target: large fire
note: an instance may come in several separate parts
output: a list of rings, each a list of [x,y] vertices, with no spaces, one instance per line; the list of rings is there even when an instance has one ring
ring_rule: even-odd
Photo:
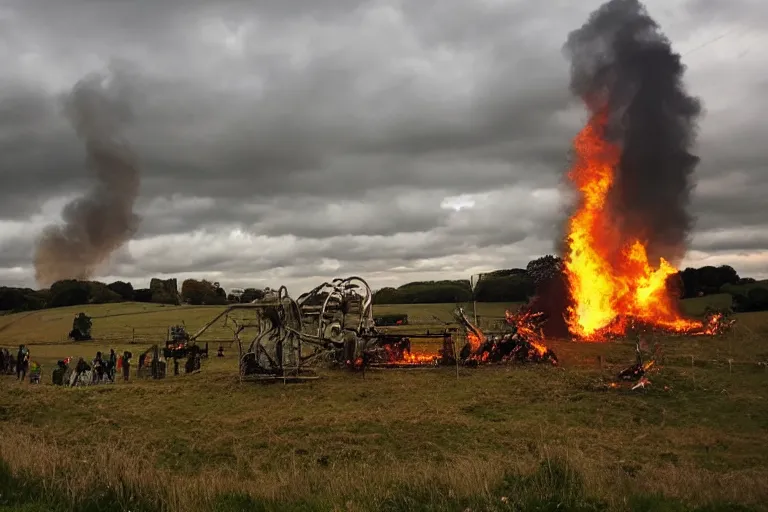
[[[631,320],[677,332],[701,331],[704,327],[701,322],[684,319],[676,308],[676,301],[667,286],[667,278],[678,271],[662,257],[655,268],[649,262],[644,241],[636,239],[625,242],[606,206],[622,149],[605,140],[606,114],[596,114],[574,140],[576,161],[569,174],[570,179],[581,194],[581,205],[569,221],[568,252],[565,259],[565,266],[573,302],[566,313],[566,318],[571,334],[585,340],[601,340],[607,335],[624,334]]]

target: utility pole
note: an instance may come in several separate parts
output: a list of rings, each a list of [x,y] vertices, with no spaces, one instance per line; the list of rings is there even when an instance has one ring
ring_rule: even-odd
[[[470,282],[472,295],[473,305],[473,310],[474,324],[479,328],[478,320],[477,315],[477,306],[476,295],[475,293],[477,285],[482,278],[483,274],[476,274],[470,276]]]

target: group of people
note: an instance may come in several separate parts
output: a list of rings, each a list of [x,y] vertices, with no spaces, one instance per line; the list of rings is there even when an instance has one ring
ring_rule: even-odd
[[[70,386],[76,385],[81,376],[87,372],[92,372],[91,383],[98,384],[107,381],[114,383],[116,378],[117,371],[122,369],[124,381],[128,381],[130,370],[130,363],[131,353],[126,351],[122,356],[118,357],[114,350],[110,348],[110,353],[106,360],[103,356],[101,351],[97,352],[96,356],[89,365],[82,357],[78,359],[74,369],[74,376],[70,381]],[[65,371],[67,363],[59,360],[59,368]],[[60,380],[54,375],[54,384],[64,384],[56,381]]]
[[[23,380],[25,379],[30,366],[30,353],[28,348],[24,345],[20,345],[16,358],[8,349],[4,348],[0,349],[0,373],[5,374],[15,374],[18,380]]]
[[[84,374],[91,371],[90,384],[96,384],[104,382],[115,382],[118,372],[122,371],[124,382],[129,380],[131,361],[132,354],[127,351],[119,357],[113,348],[109,353],[106,357],[100,351],[96,353],[96,357],[89,363],[82,357],[78,359],[72,371],[74,374],[66,384],[74,386]],[[18,381],[24,381],[29,374],[31,383],[39,383],[42,370],[41,366],[30,359],[30,349],[24,345],[20,345],[16,356],[6,348],[0,348],[0,375],[15,375]],[[71,358],[58,361],[52,372],[52,381],[54,385],[65,385],[65,377],[68,373]]]

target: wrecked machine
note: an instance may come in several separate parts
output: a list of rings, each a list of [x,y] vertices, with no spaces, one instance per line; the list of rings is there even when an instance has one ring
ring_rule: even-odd
[[[377,368],[426,368],[460,364],[470,367],[485,363],[525,362],[557,362],[554,353],[544,346],[534,318],[508,314],[505,331],[486,335],[469,320],[460,307],[454,313],[461,329],[448,329],[436,334],[410,334],[386,332],[377,329],[372,310],[373,294],[367,282],[359,277],[347,277],[326,282],[294,299],[284,287],[272,291],[261,300],[230,305],[188,338],[192,343],[221,319],[232,329],[239,355],[239,375],[241,380],[262,381],[299,381],[319,378],[314,368],[321,366],[358,370]],[[428,338],[443,341],[435,354],[414,350],[412,342]]]
[[[201,362],[208,357],[208,342],[202,347],[196,343],[196,339],[189,335],[184,325],[176,325],[168,328],[166,339],[163,346],[153,345],[139,355],[137,373],[140,378],[163,379],[171,370],[174,376],[199,372],[201,368]]]

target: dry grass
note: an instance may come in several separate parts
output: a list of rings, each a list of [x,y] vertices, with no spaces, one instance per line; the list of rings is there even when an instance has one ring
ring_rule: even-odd
[[[0,482],[13,492],[0,491],[0,511],[4,498],[12,508],[26,503],[27,510],[77,510],[260,510],[552,510],[556,507],[572,510],[687,510],[697,505],[733,502],[760,509],[768,498],[766,369],[756,363],[768,359],[768,315],[740,315],[738,328],[726,337],[715,339],[656,339],[664,348],[664,362],[646,391],[605,390],[603,383],[634,358],[631,343],[594,344],[552,343],[562,362],[561,367],[500,367],[463,370],[457,380],[454,370],[369,372],[365,376],[326,372],[320,381],[299,385],[238,385],[234,353],[205,362],[202,374],[89,388],[65,389],[16,383],[11,377],[0,379],[0,458],[7,466]],[[89,355],[114,343],[101,340],[79,345],[52,343],[31,346],[34,356],[48,362],[65,355]],[[147,323],[161,327],[181,311],[203,322],[212,311],[160,309],[143,317]],[[50,312],[48,326],[70,319],[72,312]],[[413,315],[445,314],[449,307],[421,307]],[[100,329],[109,336],[108,325],[119,326],[114,316],[103,316]],[[18,330],[22,318],[1,334]]]
[[[190,332],[194,332],[222,310],[223,306],[172,306],[138,303],[120,303],[69,307],[0,316],[0,345],[67,343],[66,337],[71,328],[73,316],[82,311],[91,316],[93,320],[92,336],[98,341],[123,342],[133,339],[143,343],[154,342],[165,339],[167,327],[177,324],[184,324]],[[418,304],[414,305],[387,305],[375,306],[373,314],[406,313],[410,316],[410,323],[420,330],[444,328],[446,322],[452,322],[451,312],[455,304]],[[480,323],[503,319],[506,308],[518,308],[519,304],[493,303],[482,303],[477,305]],[[222,324],[218,324],[205,335],[209,340],[231,339],[232,332]]]

